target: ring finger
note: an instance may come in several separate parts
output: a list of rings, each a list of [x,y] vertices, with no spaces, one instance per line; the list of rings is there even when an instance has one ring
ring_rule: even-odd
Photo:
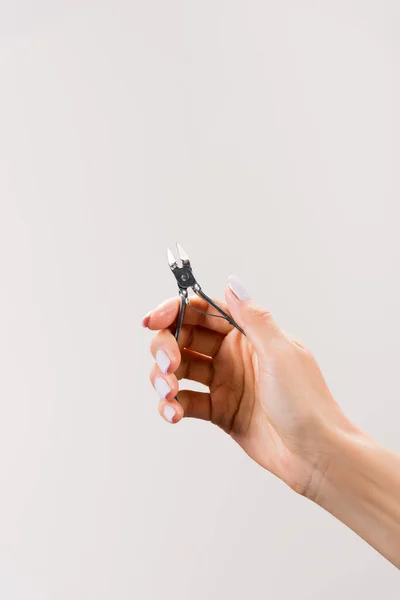
[[[210,387],[214,372],[213,367],[213,362],[211,358],[186,350],[182,350],[181,362],[175,373],[178,380],[185,379],[195,381]]]

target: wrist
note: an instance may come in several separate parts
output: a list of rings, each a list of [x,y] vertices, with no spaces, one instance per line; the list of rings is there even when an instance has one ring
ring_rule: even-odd
[[[357,428],[350,423],[346,423],[345,426],[327,426],[321,428],[319,436],[320,440],[318,446],[317,457],[314,461],[314,468],[310,483],[304,495],[309,499],[324,508],[328,507],[330,503],[330,498],[342,489],[348,489],[357,466],[360,461],[364,449],[373,442],[363,431]]]
[[[325,436],[324,460],[314,473],[312,483],[309,487],[307,497],[319,505],[345,524],[392,562],[400,568],[400,459],[398,455],[383,447],[360,430],[359,429],[330,429]]]
[[[307,441],[299,455],[309,475],[300,493],[317,504],[323,505],[326,496],[333,485],[340,484],[341,463],[346,464],[346,455],[350,450],[352,444],[357,445],[357,441],[368,439],[363,432],[349,421],[339,410],[337,413],[331,413],[329,417],[316,419],[311,431],[309,430],[307,436]]]

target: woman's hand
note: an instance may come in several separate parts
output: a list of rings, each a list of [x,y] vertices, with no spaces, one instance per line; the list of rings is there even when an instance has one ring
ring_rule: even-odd
[[[316,362],[308,350],[284,333],[274,321],[269,312],[254,305],[238,279],[232,277],[226,291],[227,309],[246,333],[246,337],[223,320],[187,308],[178,346],[172,333],[179,309],[179,299],[168,300],[144,318],[143,325],[152,330],[158,330],[151,344],[151,351],[156,360],[150,379],[161,397],[158,411],[167,420],[175,424],[185,417],[193,417],[210,421],[222,428],[256,461],[301,494],[314,496],[328,466],[330,457],[326,440],[333,428],[354,429],[333,399]],[[174,398],[178,392],[179,379],[189,379],[207,385],[210,391],[206,393],[183,390],[179,392],[179,404]],[[193,307],[211,314],[215,312],[203,300],[196,298],[191,300]]]
[[[267,311],[253,304],[239,280],[232,278],[226,291],[227,309],[245,332],[246,337],[223,320],[187,309],[178,347],[172,332],[179,308],[179,299],[167,301],[144,318],[143,325],[157,332],[151,347],[156,363],[151,374],[151,380],[161,397],[159,411],[169,422],[178,423],[184,416],[210,420],[231,435],[254,460],[288,484],[291,488],[313,500],[351,528],[400,569],[400,457],[375,442],[352,424],[344,415],[330,393],[318,366],[309,351],[282,331]],[[178,380],[184,378],[193,380],[209,386],[209,392],[179,391],[179,404],[174,398],[178,391]],[[206,303],[197,298],[191,302],[194,307],[213,314]]]

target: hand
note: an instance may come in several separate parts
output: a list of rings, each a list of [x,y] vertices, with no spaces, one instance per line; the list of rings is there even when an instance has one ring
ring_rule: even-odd
[[[188,308],[178,346],[172,333],[179,309],[179,299],[168,300],[144,318],[143,325],[158,332],[152,341],[151,350],[157,361],[151,373],[151,380],[161,397],[159,411],[167,421],[177,424],[184,416],[210,420],[231,435],[252,458],[295,490],[313,500],[350,527],[400,569],[400,457],[375,442],[355,426],[346,418],[333,398],[315,360],[309,351],[282,331],[267,311],[253,304],[239,280],[231,278],[226,294],[227,306],[223,307],[245,331],[246,337],[221,319],[210,316],[215,311],[197,297],[191,302],[195,308],[209,313],[205,316]],[[174,398],[178,391],[178,380],[184,377],[207,385],[210,392],[179,391],[179,404]]]
[[[297,492],[311,497],[315,494],[328,467],[330,458],[326,441],[335,428],[350,431],[356,429],[346,418],[333,398],[314,358],[308,350],[281,330],[268,311],[253,304],[238,278],[231,278],[226,294],[227,305],[223,306],[245,331],[246,337],[222,319],[210,316],[215,311],[199,298],[190,299],[193,307],[208,312],[207,316],[187,308],[178,346],[172,333],[179,309],[179,298],[168,300],[146,316],[142,325],[158,332],[153,339],[150,350],[157,361],[149,377],[161,397],[158,411],[168,422],[177,423],[184,417],[193,417],[210,421],[224,430],[260,465],[276,475]],[[179,403],[175,399],[179,379],[189,379],[206,385],[210,390],[206,393],[183,390],[179,392]]]

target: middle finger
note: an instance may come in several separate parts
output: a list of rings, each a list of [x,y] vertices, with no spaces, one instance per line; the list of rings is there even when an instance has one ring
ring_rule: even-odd
[[[217,353],[224,339],[224,335],[199,327],[185,326],[182,327],[179,339],[179,346],[173,334],[168,330],[160,330],[154,337],[151,343],[151,352],[154,358],[160,362],[160,368],[165,372],[174,372],[180,364],[180,357],[181,349],[185,348],[202,355],[210,357],[214,357]]]

